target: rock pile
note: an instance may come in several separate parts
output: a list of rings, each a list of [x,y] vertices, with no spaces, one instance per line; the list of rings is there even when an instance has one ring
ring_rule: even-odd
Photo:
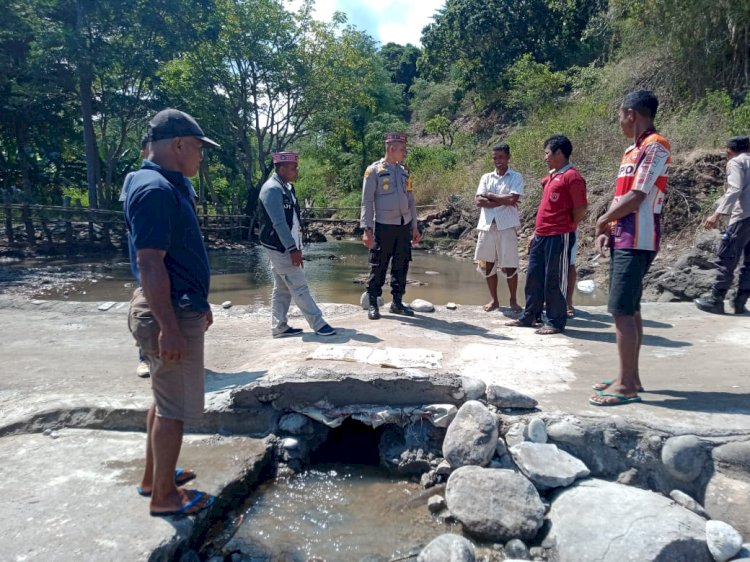
[[[684,560],[712,562],[746,558],[750,551],[742,536],[750,537],[750,442],[737,437],[709,439],[691,435],[673,435],[614,416],[589,420],[573,416],[541,414],[531,396],[462,376],[461,391],[453,396],[463,405],[439,404],[391,410],[377,440],[380,463],[397,475],[413,477],[436,492],[425,499],[426,507],[438,521],[461,525],[465,537],[447,534],[431,542],[417,558],[423,562],[524,559],[556,561]],[[299,413],[284,415],[278,423],[280,458],[289,465],[326,439],[324,426]],[[347,415],[364,422],[373,421],[371,405],[366,416],[354,409]]]
[[[438,493],[430,498],[429,508],[440,520],[460,522],[466,536],[496,545],[480,558],[479,547],[471,549],[455,535],[444,534],[423,550],[418,560],[422,562],[523,559],[564,561],[675,560],[722,562],[744,555],[741,531],[726,522],[710,519],[705,508],[686,492],[675,488],[668,495],[637,488],[621,482],[638,482],[638,469],[623,470],[617,483],[592,477],[584,461],[561,448],[572,442],[599,450],[576,419],[562,419],[548,423],[539,415],[525,422],[508,423],[492,404],[500,393],[487,389],[481,401],[471,399],[462,405],[448,429],[443,444],[443,460],[435,471],[430,486],[448,476],[444,499]],[[705,480],[704,475],[714,473],[711,450],[698,437],[686,435],[664,438],[653,436],[642,437],[664,473],[663,482],[691,490],[685,483]],[[750,461],[750,443],[731,443],[715,448],[712,456],[734,466]],[[611,448],[622,446],[630,439],[626,432],[611,430],[601,432]],[[738,494],[743,492],[736,481],[722,484]]]

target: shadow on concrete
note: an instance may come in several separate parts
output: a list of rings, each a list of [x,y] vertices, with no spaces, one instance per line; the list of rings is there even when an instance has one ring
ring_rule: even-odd
[[[206,369],[205,392],[215,392],[244,386],[261,378],[267,374],[267,370],[259,371],[247,371],[231,373],[218,372]]]
[[[663,390],[648,390],[648,392],[642,393],[643,403],[648,405],[678,410],[699,412],[729,414],[750,414],[750,405],[746,394],[722,392],[699,391]],[[646,399],[645,395],[657,395],[666,396],[667,398],[659,400]]]
[[[506,336],[492,333],[487,328],[461,321],[453,322],[442,320],[436,317],[423,315],[417,315],[411,317],[392,315],[384,315],[380,320],[394,320],[419,327],[423,329],[436,331],[451,335],[462,335],[477,336],[499,341],[513,339]]]
[[[593,327],[598,327],[613,326],[614,322],[613,315],[601,313],[592,313],[582,310],[576,309],[576,313],[574,318],[569,320],[568,324],[576,325],[579,320],[584,321],[581,325]],[[657,321],[645,318],[642,319],[644,328],[657,328],[661,329],[672,328],[672,324]]]
[[[576,339],[591,341],[604,342],[616,344],[616,334],[613,332],[596,332],[566,328],[564,335]],[[644,334],[643,341],[643,345],[654,347],[676,348],[687,347],[692,347],[693,343],[682,341],[669,339],[658,335]]]
[[[374,344],[384,340],[376,336],[356,330],[357,329],[342,328],[334,326],[337,333],[333,336],[320,336],[312,332],[305,332],[302,336],[302,341],[307,342],[316,342],[321,344],[332,343],[345,343],[351,341]]]

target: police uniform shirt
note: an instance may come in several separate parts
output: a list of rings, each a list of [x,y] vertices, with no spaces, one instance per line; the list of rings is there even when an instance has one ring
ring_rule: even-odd
[[[395,225],[411,224],[416,225],[417,217],[410,176],[408,170],[401,164],[388,164],[385,159],[381,159],[368,167],[364,175],[360,227],[372,229],[376,223]]]

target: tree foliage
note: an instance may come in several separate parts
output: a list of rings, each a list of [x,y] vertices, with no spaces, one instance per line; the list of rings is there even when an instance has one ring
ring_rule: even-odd
[[[606,6],[605,0],[567,0],[563,2],[548,0],[523,0],[516,2],[488,0],[447,0],[444,8],[437,13],[433,22],[423,30],[423,55],[419,62],[419,69],[428,80],[443,81],[455,72],[462,86],[486,94],[501,85],[505,69],[527,52],[536,60],[548,62],[554,70],[570,65],[588,62],[592,55],[583,36],[591,18]]]

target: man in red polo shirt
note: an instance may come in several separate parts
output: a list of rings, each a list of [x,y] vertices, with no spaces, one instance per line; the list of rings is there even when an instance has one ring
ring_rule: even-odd
[[[585,215],[587,206],[586,185],[582,175],[568,162],[572,151],[572,144],[566,136],[558,134],[547,139],[544,144],[545,161],[550,169],[549,175],[542,180],[542,196],[536,219],[535,231],[530,243],[528,268],[525,287],[525,308],[521,318],[507,324],[511,326],[531,327],[546,305],[547,324],[536,330],[537,334],[543,335],[560,333],[564,330],[567,319],[566,295],[570,254],[575,242],[577,225]]]

